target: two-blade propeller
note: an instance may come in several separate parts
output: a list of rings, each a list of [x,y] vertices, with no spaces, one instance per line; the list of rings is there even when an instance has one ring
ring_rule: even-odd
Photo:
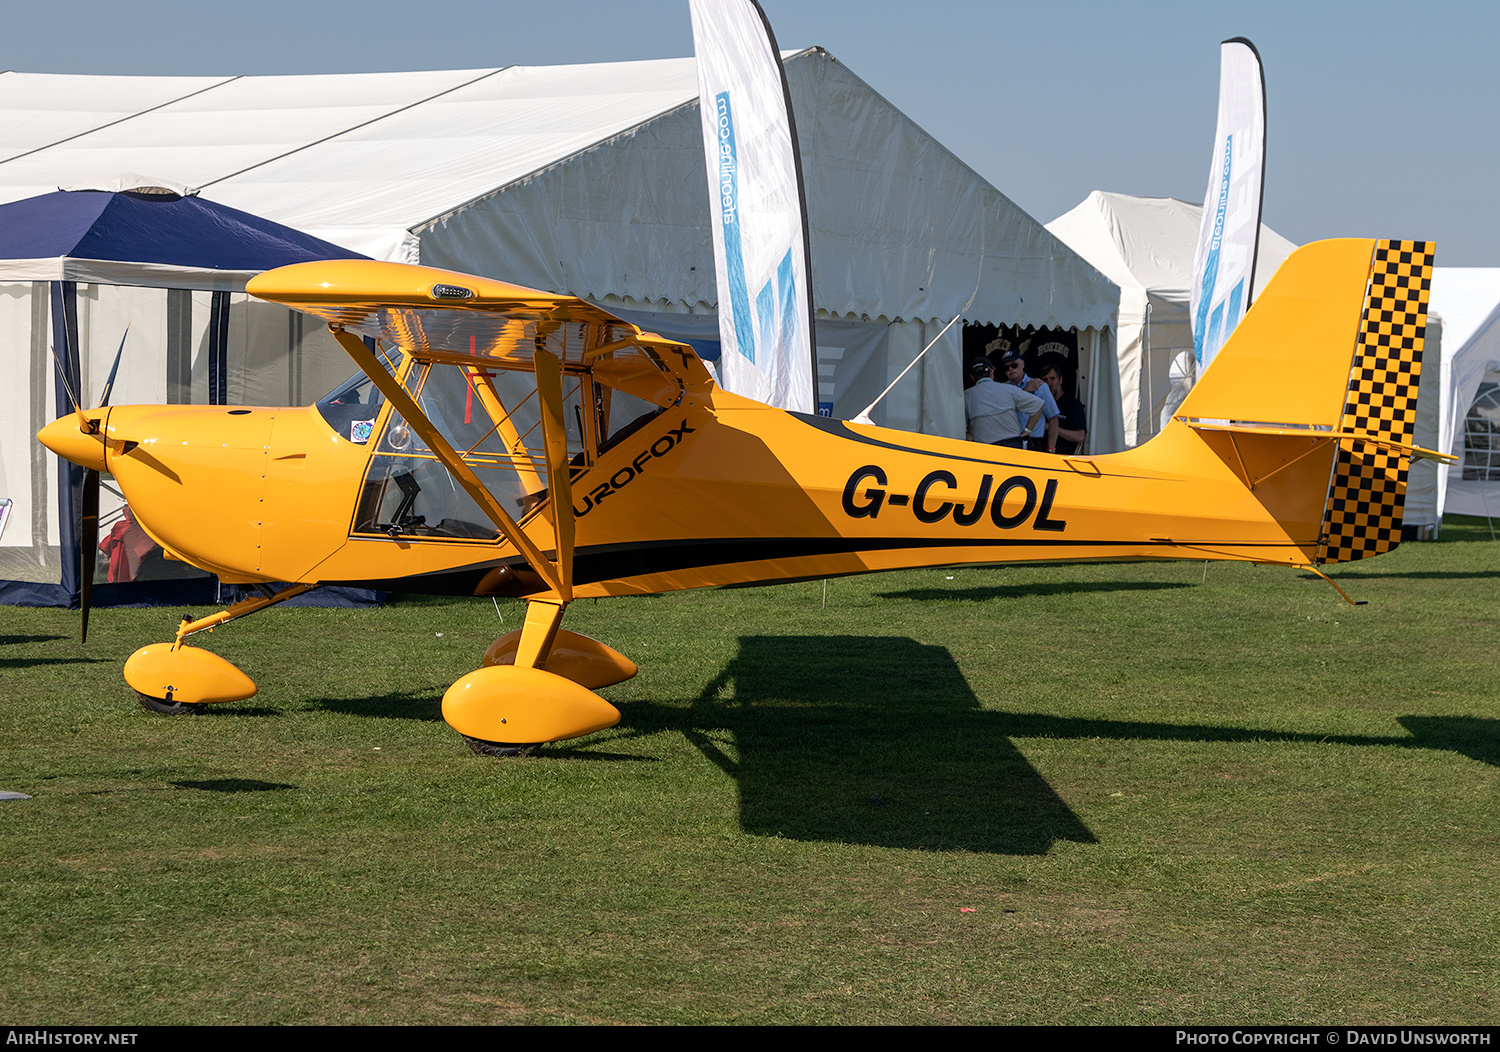
[[[80,548],[80,575],[81,643],[86,643],[93,581],[97,564],[101,473],[97,469],[85,468],[82,487],[78,536]],[[83,433],[97,433],[100,429],[99,423],[89,418],[68,381],[67,371],[59,359],[57,365],[59,376],[74,406]],[[96,409],[106,408],[115,382],[128,332],[127,326]]]

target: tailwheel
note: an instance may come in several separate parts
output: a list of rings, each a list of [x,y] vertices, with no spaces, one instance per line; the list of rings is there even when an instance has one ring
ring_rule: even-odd
[[[443,696],[442,710],[445,721],[463,737],[477,754],[489,756],[533,756],[540,744],[579,737],[617,724],[621,715],[613,705],[584,687],[564,677],[540,669],[497,664],[476,670],[455,682]]]
[[[163,715],[178,715],[197,712],[201,709],[197,705],[171,701],[172,695],[169,690],[165,699],[157,698],[135,690],[136,698],[141,707],[150,712]]]

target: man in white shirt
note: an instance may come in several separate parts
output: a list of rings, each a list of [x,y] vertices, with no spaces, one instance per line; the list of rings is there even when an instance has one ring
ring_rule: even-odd
[[[965,394],[966,414],[970,439],[975,441],[1021,449],[1025,437],[1040,421],[1043,409],[1043,399],[1012,384],[995,382],[993,365],[986,359],[980,358],[971,363],[969,372],[975,383]],[[1024,413],[1030,416],[1023,431],[1019,417]]]

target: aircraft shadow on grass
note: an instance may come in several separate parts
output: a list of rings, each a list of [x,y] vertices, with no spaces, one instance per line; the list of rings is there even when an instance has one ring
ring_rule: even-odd
[[[996,725],[996,713],[984,712],[947,649],[898,637],[796,636],[740,638],[739,654],[685,709],[634,701],[623,706],[624,726],[640,732],[675,728],[739,783],[742,827],[748,832],[794,839],[933,850],[961,850],[1006,854],[1043,854],[1058,840],[1091,843],[1096,839]]]
[[[108,659],[79,655],[64,657],[0,657],[0,669],[18,669],[48,665],[92,663],[98,663]],[[62,635],[0,635],[0,646],[43,643],[70,638]]]
[[[1387,578],[1421,580],[1479,580],[1500,578],[1500,571],[1494,570],[1431,571],[1413,570],[1400,570],[1384,571],[1377,569],[1362,569],[1360,570],[1344,570],[1332,575],[1334,580],[1355,579],[1383,579]],[[1305,580],[1315,580],[1315,575],[1305,574],[1301,576]]]
[[[1437,749],[1451,751],[1490,765],[1500,767],[1500,720],[1488,718],[1457,716],[1430,716],[1410,715],[1397,718],[1399,723],[1412,735],[1411,739],[1395,739],[1390,743],[1410,747]]]
[[[195,714],[199,718],[230,719],[268,717],[282,715],[283,710],[266,706],[251,706],[239,704],[224,706],[207,706]]]
[[[1348,735],[1292,732],[1199,725],[1078,719],[1027,713],[995,713],[997,732],[1020,738],[1034,737],[1068,739],[1144,740],[1199,742],[1321,743],[1358,747],[1379,746],[1450,751],[1493,766],[1500,766],[1500,719],[1454,716],[1403,716],[1396,718],[1410,735]]]
[[[806,636],[740,638],[738,655],[687,705],[626,701],[616,735],[600,743],[554,743],[543,755],[584,760],[654,762],[655,758],[607,751],[610,740],[675,730],[738,782],[742,828],[753,834],[921,850],[956,850],[1019,855],[1045,854],[1057,840],[1093,844],[1097,839],[1015,746],[1013,738],[1315,743],[1445,750],[1500,767],[1500,720],[1457,716],[1400,716],[1409,736],[1335,735],[1202,725],[1071,718],[1047,714],[984,711],[947,649],[900,637]],[[437,693],[416,691],[357,698],[317,698],[309,704],[348,715],[428,721],[440,720]]]
[[[311,699],[308,704],[327,711],[357,716],[411,720],[428,722],[442,720],[440,708],[442,688],[435,690],[392,693],[357,697]]]
[[[1500,767],[1500,719],[1454,716],[1400,716],[1408,735],[1333,735],[1218,726],[1070,718],[1045,714],[984,711],[946,649],[898,637],[741,637],[738,654],[687,708],[638,701],[624,704],[621,730],[638,733],[677,730],[739,783],[742,828],[754,834],[889,847],[1027,855],[1044,853],[1057,841],[1095,843],[1095,837],[1012,743],[1014,738],[1313,743],[1444,750]]]

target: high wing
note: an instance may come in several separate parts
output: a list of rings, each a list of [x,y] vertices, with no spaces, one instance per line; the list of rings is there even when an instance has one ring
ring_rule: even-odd
[[[674,405],[684,390],[711,378],[691,347],[643,331],[587,301],[466,274],[399,263],[359,260],[341,260],[291,265],[258,275],[246,287],[251,294],[317,316],[337,328],[395,346],[419,359],[458,362],[481,360],[492,366],[509,369],[532,369],[537,348],[556,356],[567,370],[587,367],[608,378],[612,385],[660,405]]]
[[[349,260],[294,265],[263,273],[246,286],[251,294],[325,319],[343,347],[483,511],[565,604],[572,599],[572,559],[575,533],[563,384],[570,375],[591,392],[590,409],[606,406],[612,390],[660,407],[679,405],[689,393],[713,382],[692,348],[648,333],[581,299],[459,273],[388,262]],[[555,544],[551,559],[536,546],[517,522],[374,350],[375,342],[398,348],[414,362],[462,365],[475,394],[498,421],[495,430],[519,473],[540,484],[543,478]],[[527,452],[525,437],[511,421],[514,405],[508,406],[494,383],[494,371],[533,373],[542,435],[541,464]],[[598,426],[595,412],[578,411],[579,430]]]

